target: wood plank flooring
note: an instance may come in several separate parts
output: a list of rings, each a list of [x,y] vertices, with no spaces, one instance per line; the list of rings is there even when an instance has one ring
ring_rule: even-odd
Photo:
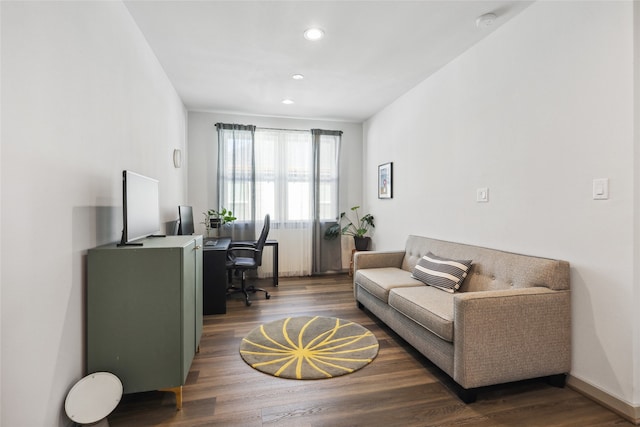
[[[152,392],[126,395],[109,419],[111,427],[126,426],[286,426],[304,427],[329,426],[519,426],[620,426],[632,424],[569,388],[553,388],[540,379],[492,387],[479,394],[477,402],[467,405],[461,402],[449,388],[451,380],[371,314],[356,308],[349,276],[342,275],[313,278],[281,278],[279,288],[272,287],[270,280],[260,281],[260,285],[267,288],[273,297],[266,301],[263,294],[256,294],[252,306],[246,307],[240,298],[230,299],[227,304],[227,314],[206,316],[200,350],[195,359],[183,390],[183,410],[176,411],[174,394],[166,392]],[[275,378],[252,369],[240,358],[238,350],[241,338],[255,327],[266,322],[293,315],[318,315],[338,317],[358,322],[373,332],[379,340],[380,350],[376,359],[369,365],[353,374],[326,380],[301,381]]]

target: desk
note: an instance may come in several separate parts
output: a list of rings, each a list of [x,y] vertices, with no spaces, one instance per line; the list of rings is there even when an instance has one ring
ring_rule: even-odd
[[[230,238],[226,237],[218,238],[204,238],[203,249],[203,314],[207,315],[214,314],[226,314],[226,296],[228,280],[226,266],[227,256],[227,252],[232,242]],[[278,244],[277,240],[267,240],[264,246],[269,246],[273,247],[273,285],[278,287]],[[232,243],[255,243],[255,241],[235,241]]]
[[[207,315],[212,314],[222,314],[226,313],[226,302],[227,274],[226,269],[227,251],[231,242],[231,238],[205,238],[203,246],[203,314]]]
[[[269,246],[273,247],[273,286],[276,287],[278,286],[278,275],[279,267],[278,263],[279,249],[278,240],[271,240],[267,239],[264,246]],[[232,244],[254,244],[256,241],[245,240],[243,241],[233,241]]]

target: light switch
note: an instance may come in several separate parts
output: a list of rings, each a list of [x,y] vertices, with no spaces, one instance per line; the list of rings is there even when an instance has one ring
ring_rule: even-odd
[[[489,189],[485,187],[486,188],[478,188],[477,190],[476,201],[479,202],[488,202],[489,200]]]
[[[600,179],[593,179],[593,200],[607,200],[609,197],[609,182],[608,178],[604,178]]]

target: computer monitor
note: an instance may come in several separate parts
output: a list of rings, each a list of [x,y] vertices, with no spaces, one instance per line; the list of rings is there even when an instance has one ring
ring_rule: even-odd
[[[178,235],[189,235],[194,234],[194,225],[192,207],[190,206],[184,206],[180,205],[178,208],[179,214],[179,220]]]
[[[148,236],[155,235],[160,231],[159,197],[158,180],[138,174],[128,170],[124,170],[122,174],[123,186],[123,231],[120,245],[127,245],[131,242]]]

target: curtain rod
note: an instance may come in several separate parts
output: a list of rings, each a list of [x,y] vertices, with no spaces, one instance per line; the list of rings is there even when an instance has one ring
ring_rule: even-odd
[[[272,128],[262,127],[256,126],[256,129],[272,130],[279,131],[290,131],[309,132],[313,134],[313,130],[317,131],[319,130],[325,135],[335,135],[337,134],[342,135],[344,131],[338,130],[334,130],[307,129],[303,130],[295,129],[286,129]]]
[[[277,131],[285,131],[304,132],[308,132],[313,133],[313,129],[296,129],[278,128],[262,127],[255,125],[236,125],[243,127],[252,127],[256,129],[272,130]],[[340,130],[323,130],[329,134],[338,133],[341,135],[344,133]],[[225,126],[225,125],[229,126],[228,124],[216,123],[216,127],[220,126],[218,125]]]
[[[311,130],[309,129],[302,130],[300,129],[291,129],[277,128],[273,128],[256,126],[257,129],[271,130],[282,131],[292,131],[307,132],[311,132]]]

